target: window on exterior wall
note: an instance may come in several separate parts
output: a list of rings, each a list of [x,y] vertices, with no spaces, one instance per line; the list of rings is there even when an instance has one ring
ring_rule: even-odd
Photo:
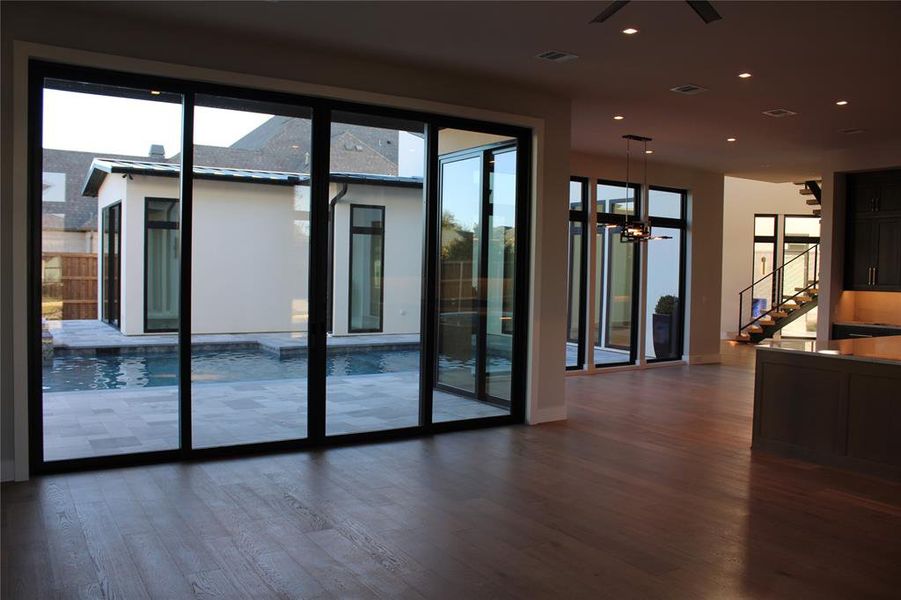
[[[636,359],[636,331],[634,326],[637,316],[638,244],[621,243],[619,229],[625,222],[626,217],[640,217],[637,201],[639,188],[635,183],[626,188],[624,183],[599,181],[597,185],[595,263],[595,308],[594,323],[596,336],[593,351],[595,365],[599,367],[632,364]]]
[[[177,199],[155,198],[146,198],[145,211],[145,332],[157,332],[176,331],[178,327],[179,252],[179,204]]]
[[[351,205],[350,233],[349,332],[354,333],[382,331],[385,208],[380,206]]]
[[[586,178],[574,177],[570,179],[569,194],[568,278],[567,327],[567,336],[565,358],[566,369],[580,369],[584,366],[585,336],[585,309],[587,305],[586,290],[587,233],[588,183]]]
[[[783,222],[783,263],[785,267],[780,278],[782,298],[789,298],[818,280],[819,266],[820,217],[812,215],[785,215]],[[786,325],[781,331],[783,337],[811,338],[816,336],[817,320],[817,308],[815,307],[799,318]]]
[[[685,216],[687,192],[680,190],[652,187],[648,190],[648,202],[653,235],[666,236],[670,238],[647,241],[647,273],[645,339],[645,356],[650,361],[672,360],[681,358],[683,350],[684,308],[684,274],[686,221]]]

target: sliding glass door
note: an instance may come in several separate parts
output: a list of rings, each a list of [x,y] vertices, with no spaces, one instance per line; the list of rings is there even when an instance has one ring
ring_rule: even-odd
[[[193,447],[202,448],[298,439],[307,436],[310,226],[311,111],[309,107],[198,94],[194,109],[191,271],[191,387]]]
[[[509,414],[515,326],[515,276],[517,245],[518,152],[516,141],[500,136],[455,129],[444,129],[439,132],[439,209],[441,217],[436,380],[433,420],[443,421]]]
[[[313,98],[37,63],[31,69],[36,120],[31,124],[32,164],[33,279],[31,329],[32,459],[36,471],[215,455],[425,433],[469,426],[521,422],[525,412],[530,132],[516,127]]]

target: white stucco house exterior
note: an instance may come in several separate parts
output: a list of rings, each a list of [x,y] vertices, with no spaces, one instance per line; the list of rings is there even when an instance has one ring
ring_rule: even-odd
[[[192,333],[304,332],[308,328],[310,191],[308,174],[200,166],[194,166],[192,260]],[[351,173],[332,173],[330,180],[332,260],[331,333],[338,336],[360,333],[413,334],[419,333],[421,286],[423,197],[421,177]],[[178,236],[179,163],[97,158],[92,162],[82,195],[97,198],[99,243],[98,313],[128,336],[172,331],[177,327],[179,243]],[[108,235],[111,218],[118,220],[118,236]],[[118,305],[112,313],[104,311],[104,303],[112,300]]]

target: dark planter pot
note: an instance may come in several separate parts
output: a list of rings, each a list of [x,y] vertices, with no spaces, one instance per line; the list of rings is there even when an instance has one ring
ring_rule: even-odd
[[[652,317],[652,329],[654,349],[656,358],[671,358],[675,356],[676,334],[676,319],[671,315],[663,315],[654,313]]]

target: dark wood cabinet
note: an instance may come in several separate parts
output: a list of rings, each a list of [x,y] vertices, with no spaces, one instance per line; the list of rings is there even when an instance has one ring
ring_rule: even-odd
[[[901,291],[901,170],[848,175],[848,191],[845,276],[845,288],[853,290],[886,291]]]

